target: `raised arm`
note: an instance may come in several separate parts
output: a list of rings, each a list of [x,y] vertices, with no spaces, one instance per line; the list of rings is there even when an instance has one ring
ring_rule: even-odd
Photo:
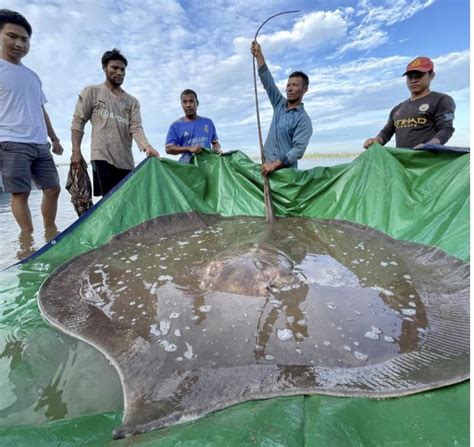
[[[252,55],[256,58],[258,68],[259,68],[266,64],[265,59],[259,43],[255,41],[252,41],[251,47],[251,51]]]
[[[285,101],[285,99],[278,89],[267,65],[260,46],[256,41],[253,41],[251,45],[251,52],[257,60],[258,69],[258,73],[261,81],[266,91],[270,101],[273,107],[277,106],[280,102]]]

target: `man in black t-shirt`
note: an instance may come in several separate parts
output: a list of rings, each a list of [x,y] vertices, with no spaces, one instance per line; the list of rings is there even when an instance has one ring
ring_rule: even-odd
[[[407,86],[411,93],[410,98],[399,104],[391,111],[386,125],[376,137],[367,139],[362,146],[366,149],[376,142],[384,146],[395,133],[396,147],[421,149],[426,144],[445,144],[453,134],[454,130],[453,124],[455,107],[455,101],[446,94],[430,91],[430,83],[435,77],[433,61],[426,57],[418,57],[409,63],[403,76],[406,76]]]

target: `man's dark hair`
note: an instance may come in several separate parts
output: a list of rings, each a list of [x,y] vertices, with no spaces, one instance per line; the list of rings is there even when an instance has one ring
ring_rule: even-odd
[[[113,47],[113,49],[104,53],[101,60],[102,64],[102,67],[105,68],[110,61],[115,60],[119,60],[123,62],[126,68],[128,64],[128,63],[127,59],[119,52],[121,51]]]
[[[7,9],[0,9],[0,30],[3,29],[4,25],[8,24],[8,23],[24,27],[29,37],[31,37],[32,33],[32,28],[31,26],[24,16],[17,12]]]
[[[197,93],[193,90],[189,89],[184,89],[180,95],[180,99],[182,100],[182,97],[185,95],[194,95],[194,96],[197,102],[198,100]]]
[[[295,71],[289,75],[289,78],[296,77],[300,77],[303,79],[303,83],[304,87],[308,87],[309,83],[309,78],[304,72],[300,71]]]

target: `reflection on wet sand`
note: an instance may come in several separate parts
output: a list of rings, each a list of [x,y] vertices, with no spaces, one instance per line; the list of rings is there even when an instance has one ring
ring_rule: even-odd
[[[0,359],[5,358],[11,358],[10,368],[8,369],[12,370],[16,369],[20,363],[22,359],[23,347],[23,342],[20,340],[7,340],[7,342],[1,354],[0,352]]]
[[[20,261],[32,255],[36,251],[35,244],[32,232],[24,231],[19,233],[18,241],[18,245],[19,249],[17,250],[16,257],[17,260]]]
[[[48,225],[44,227],[44,242],[46,243],[53,239],[54,238],[60,233],[57,226],[54,224],[52,225]]]
[[[49,225],[44,228],[43,239],[39,241],[35,241],[33,232],[25,231],[20,231],[18,238],[18,249],[16,255],[16,259],[20,261],[25,259],[32,255],[37,249],[37,245],[40,246],[47,243],[58,235],[59,231],[56,225]]]
[[[66,404],[63,402],[62,391],[59,384],[60,380],[58,377],[54,382],[46,386],[46,388],[42,390],[41,395],[35,408],[33,409],[36,411],[40,411],[45,409],[45,416],[50,420],[55,420],[62,419],[66,416],[68,412]]]

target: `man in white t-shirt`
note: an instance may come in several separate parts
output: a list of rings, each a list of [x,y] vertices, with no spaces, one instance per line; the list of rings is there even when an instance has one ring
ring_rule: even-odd
[[[0,9],[0,164],[5,192],[11,193],[11,206],[12,212],[22,232],[32,232],[33,226],[28,203],[32,180],[43,192],[41,210],[46,231],[51,232],[55,227],[55,221],[60,190],[59,176],[50,151],[51,146],[48,142],[48,136],[52,143],[52,151],[59,155],[63,153],[63,149],[54,131],[44,106],[47,101],[42,89],[42,83],[37,74],[20,62],[29,52],[32,29],[27,20],[17,12],[6,9]]]

